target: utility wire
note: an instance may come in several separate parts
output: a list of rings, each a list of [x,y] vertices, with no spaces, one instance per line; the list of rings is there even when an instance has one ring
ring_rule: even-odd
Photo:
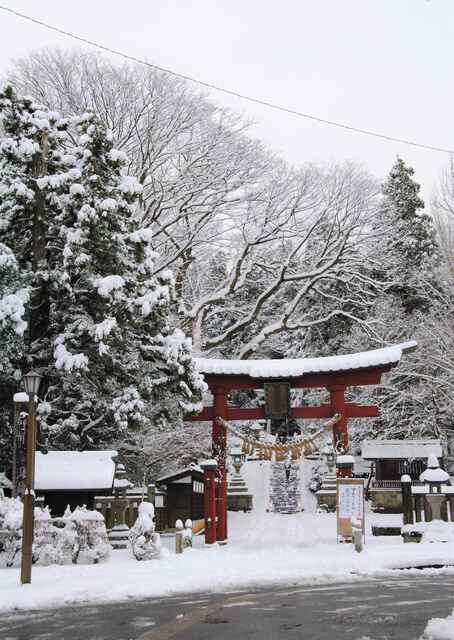
[[[278,111],[341,129],[411,146],[428,150],[450,154],[454,154],[454,150],[387,135],[374,131],[322,118],[258,98],[253,97],[193,77],[149,62],[78,35],[67,31],[25,14],[21,13],[1,4],[0,9],[28,21],[60,34],[136,63],[140,64],[209,89]]]

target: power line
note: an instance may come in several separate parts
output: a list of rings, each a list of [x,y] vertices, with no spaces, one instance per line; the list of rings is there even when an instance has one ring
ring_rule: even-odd
[[[2,5],[0,5],[0,9],[28,21],[81,42],[136,63],[144,65],[159,71],[190,82],[209,89],[278,111],[345,130],[370,136],[388,141],[395,142],[423,149],[450,154],[454,154],[454,150],[387,135],[374,131],[322,118],[258,98],[253,97],[193,77],[149,62],[78,35],[72,33]]]

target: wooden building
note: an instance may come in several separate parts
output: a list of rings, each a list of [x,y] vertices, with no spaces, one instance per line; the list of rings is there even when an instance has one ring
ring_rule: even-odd
[[[371,472],[368,492],[370,496],[372,507],[375,511],[394,512],[401,512],[402,508],[401,485],[400,479],[403,474],[409,475],[414,482],[418,482],[421,474],[427,467],[427,461],[430,454],[434,454],[443,465],[443,454],[440,440],[363,440],[361,452],[363,460],[371,462]]]
[[[204,475],[202,469],[195,465],[178,472],[161,477],[156,482],[156,487],[165,492],[166,498],[166,528],[173,528],[177,519],[184,521],[188,518],[192,520],[196,529],[197,523],[203,520],[204,516]]]
[[[67,506],[73,509],[77,506],[85,505],[89,509],[95,509],[95,496],[111,495],[113,491],[117,453],[113,450],[102,451],[51,451],[46,454],[36,452],[35,477],[35,491],[38,498],[42,497],[44,506],[49,506],[53,517],[62,516]]]

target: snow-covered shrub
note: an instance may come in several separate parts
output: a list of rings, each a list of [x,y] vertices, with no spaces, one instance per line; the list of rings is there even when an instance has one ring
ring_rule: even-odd
[[[63,559],[60,554],[56,541],[59,531],[53,524],[48,506],[45,509],[35,508],[34,513],[34,533],[32,553],[32,560],[33,564],[47,565],[52,564],[63,564]]]
[[[34,536],[32,552],[32,562],[39,565],[60,564],[83,562],[97,562],[108,557],[111,550],[103,517],[99,512],[77,507],[72,513],[68,506],[63,518],[52,519],[48,508],[43,509],[36,507],[34,513]],[[0,540],[0,566],[12,567],[19,565],[22,543],[22,526],[23,510],[21,498],[0,500],[0,528],[6,532]]]
[[[97,511],[91,511],[85,507],[76,507],[72,514],[67,508],[66,517],[75,526],[67,531],[66,535],[70,534],[69,539],[72,531],[75,531],[76,537],[73,547],[72,558],[73,563],[82,562],[90,562],[97,563],[101,560],[105,559],[110,555],[111,547],[109,543],[104,519],[101,513]]]
[[[146,502],[142,502],[139,506],[137,519],[130,531],[129,538],[130,549],[136,560],[148,560],[160,558],[163,552],[159,533],[155,533],[154,516],[154,507],[152,503]]]
[[[317,492],[321,488],[324,474],[326,473],[326,466],[322,464],[315,465],[312,470],[312,473],[307,486],[309,490],[313,493]]]
[[[57,518],[54,522],[58,532],[55,540],[55,544],[60,564],[76,563],[79,550],[78,536],[75,522],[69,518],[71,514],[69,506],[62,518]]]
[[[0,566],[11,567],[18,564],[19,560],[22,541],[22,530],[23,508],[22,501],[18,498],[5,498],[0,501],[0,530],[4,530],[0,544]]]

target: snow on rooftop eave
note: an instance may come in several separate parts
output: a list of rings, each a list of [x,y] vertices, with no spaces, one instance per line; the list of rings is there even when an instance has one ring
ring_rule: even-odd
[[[198,465],[193,465],[193,466],[185,468],[170,474],[165,475],[160,477],[154,481],[156,485],[165,483],[166,480],[177,478],[185,477],[190,475],[194,472],[198,474],[203,474],[203,469]]]
[[[443,457],[442,445],[440,439],[428,439],[426,440],[363,440],[361,448],[361,457],[366,460],[385,459],[403,459],[412,457],[417,458],[428,458],[432,452],[439,458]]]
[[[300,377],[306,374],[316,374],[343,372],[377,368],[385,366],[394,366],[398,364],[403,354],[417,349],[417,342],[413,340],[407,342],[374,350],[343,355],[312,358],[307,358],[272,360],[235,360],[200,358],[194,359],[197,370],[202,374],[215,376],[238,375],[261,379],[293,378]]]

